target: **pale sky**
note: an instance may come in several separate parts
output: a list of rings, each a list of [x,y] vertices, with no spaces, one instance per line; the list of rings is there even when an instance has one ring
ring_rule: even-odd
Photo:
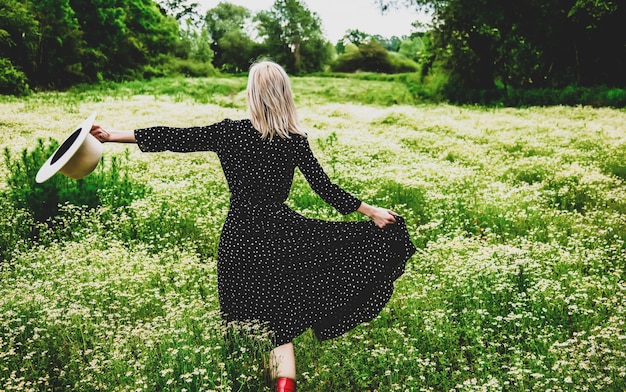
[[[347,30],[356,29],[371,35],[380,35],[387,38],[395,35],[399,37],[410,34],[416,30],[411,25],[415,20],[428,21],[428,17],[412,9],[402,8],[398,10],[391,10],[382,14],[374,0],[300,0],[310,10],[318,15],[322,22],[322,29],[327,39],[333,44],[344,35]],[[262,10],[270,10],[275,0],[196,0],[200,5],[203,14],[209,9],[213,8],[221,1],[243,6],[254,12]]]

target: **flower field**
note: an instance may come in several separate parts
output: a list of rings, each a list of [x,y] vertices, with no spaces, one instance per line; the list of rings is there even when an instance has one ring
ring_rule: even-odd
[[[335,340],[319,343],[309,331],[295,341],[300,391],[625,391],[626,382],[626,111],[607,108],[573,107],[490,108],[419,104],[399,82],[305,77],[292,79],[300,114],[318,158],[334,181],[370,204],[390,208],[404,216],[418,252],[409,262],[405,273],[397,282],[393,298],[378,318]],[[216,271],[216,248],[229,197],[217,157],[212,153],[142,154],[135,145],[104,145],[104,164],[120,156],[132,183],[147,190],[127,205],[89,207],[65,203],[55,221],[38,224],[27,210],[15,208],[7,194],[10,168],[0,164],[0,241],[12,247],[0,264],[0,391],[271,391],[263,366],[270,342],[254,325],[224,326],[219,317]],[[38,93],[26,98],[0,98],[0,144],[15,156],[36,146],[38,139],[61,141],[85,116],[98,111],[96,122],[108,129],[131,129],[154,125],[189,126],[245,117],[245,78],[175,79],[94,86],[63,93]],[[364,219],[354,214],[343,217],[316,197],[298,172],[288,204],[308,217],[336,220]],[[35,237],[24,237],[24,227],[35,228]]]

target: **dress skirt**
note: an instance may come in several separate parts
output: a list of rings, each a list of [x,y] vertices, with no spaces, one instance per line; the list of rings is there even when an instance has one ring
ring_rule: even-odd
[[[339,336],[360,324],[374,319],[392,296],[394,281],[403,273],[406,262],[415,251],[402,216],[396,216],[397,223],[380,230],[372,221],[352,222],[332,222],[306,218],[281,203],[251,206],[232,206],[223,228],[218,255],[218,283],[221,309],[226,321],[259,321],[269,329],[277,346],[287,343],[311,327],[317,338],[323,340]]]

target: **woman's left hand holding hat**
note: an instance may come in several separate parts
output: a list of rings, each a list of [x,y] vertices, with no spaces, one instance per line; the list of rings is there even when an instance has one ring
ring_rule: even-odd
[[[136,142],[134,132],[130,131],[108,131],[103,128],[97,124],[93,124],[90,131],[91,135],[95,137],[99,141],[102,143],[109,142],[132,143]]]
[[[110,137],[110,133],[103,128],[99,125],[95,124],[93,124],[90,131],[91,135],[93,135],[96,139],[102,143],[109,141]]]

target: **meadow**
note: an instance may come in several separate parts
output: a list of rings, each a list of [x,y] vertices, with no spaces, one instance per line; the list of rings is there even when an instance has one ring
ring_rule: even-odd
[[[389,304],[376,319],[339,338],[320,344],[309,331],[295,341],[300,391],[626,391],[626,110],[577,106],[506,108],[421,103],[399,82],[298,76],[292,80],[301,119],[308,129],[314,151],[333,180],[368,203],[391,208],[405,217],[418,252],[409,262]],[[0,164],[0,240],[12,245],[9,253],[0,263],[0,391],[270,391],[263,367],[269,340],[253,326],[223,326],[219,316],[216,273],[216,250],[221,225],[228,210],[228,191],[215,154],[141,153],[135,145],[105,145],[102,165],[118,157],[132,184],[146,191],[127,205],[90,207],[63,203],[54,222],[36,223],[29,211],[15,207],[7,196],[9,168]],[[49,137],[60,141],[91,112],[99,112],[96,122],[109,129],[131,129],[154,125],[191,126],[245,117],[245,78],[172,79],[87,86],[66,92],[41,92],[25,98],[0,98],[0,144],[16,156]],[[360,220],[356,214],[343,217],[320,200],[297,173],[288,204],[310,218]],[[37,227],[37,237],[23,238],[24,227]]]

